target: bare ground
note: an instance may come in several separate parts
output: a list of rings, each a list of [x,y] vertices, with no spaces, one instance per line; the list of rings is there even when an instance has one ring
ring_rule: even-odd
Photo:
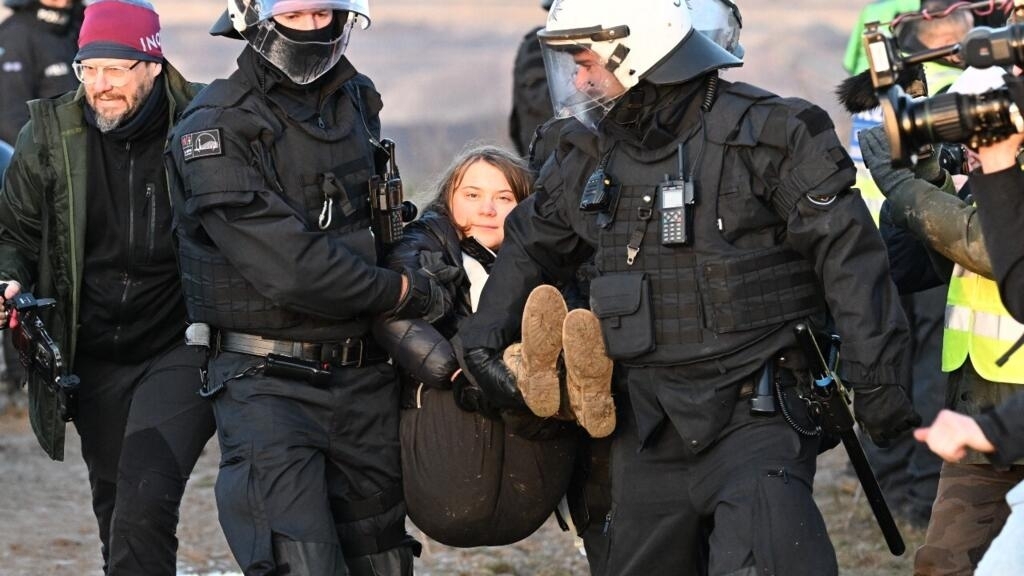
[[[510,70],[515,48],[524,32],[542,23],[545,16],[534,1],[494,0],[393,0],[373,4],[374,26],[354,34],[349,53],[356,65],[375,80],[385,99],[384,132],[399,142],[399,161],[409,185],[422,197],[432,178],[468,140],[506,143],[506,117],[511,93]],[[90,507],[87,475],[72,428],[66,463],[49,462],[35,444],[23,412],[0,416],[0,573],[6,576],[65,575],[99,575],[99,543]],[[840,65],[847,35],[863,2],[842,3],[831,0],[791,0],[785,3],[744,1],[746,66],[727,77],[753,82],[781,94],[801,96],[818,103],[832,114],[844,138],[849,125],[832,98],[832,88],[844,77]],[[924,534],[904,527],[909,553],[894,559],[888,553],[853,478],[847,472],[841,447],[821,457],[815,490],[840,557],[841,574],[855,576],[886,576],[911,573],[910,557]],[[427,545],[417,567],[418,574],[479,576],[497,574],[552,576],[586,574],[586,564],[569,535],[550,522],[535,535],[511,547],[455,550],[421,538]],[[190,78],[204,82],[229,73],[242,43],[208,37],[206,31],[224,5],[220,2],[192,0],[155,0],[164,24],[165,54]],[[217,470],[217,446],[211,441],[190,482],[181,511],[179,567],[180,574],[213,574],[237,570],[218,526],[212,490]]]

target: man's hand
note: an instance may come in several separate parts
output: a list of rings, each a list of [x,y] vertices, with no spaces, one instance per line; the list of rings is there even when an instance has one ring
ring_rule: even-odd
[[[921,418],[915,411],[903,389],[896,385],[886,385],[872,388],[854,387],[854,413],[863,430],[868,433],[874,443],[880,447],[886,447],[892,441],[921,423]]]
[[[21,291],[22,287],[19,282],[12,280],[0,280],[0,287],[2,287],[2,295],[0,295],[0,304],[5,304],[9,300],[18,295]],[[0,306],[0,329],[4,329],[8,327],[9,318],[6,306]]]
[[[967,448],[989,453],[994,452],[995,448],[973,418],[948,410],[942,410],[930,427],[919,428],[914,431],[914,437],[919,441],[927,444],[928,448],[948,462],[958,462],[965,456]]]
[[[526,409],[526,405],[518,388],[516,378],[504,363],[500,352],[487,348],[472,348],[464,351],[460,359],[465,373],[477,384],[489,403],[498,408]]]

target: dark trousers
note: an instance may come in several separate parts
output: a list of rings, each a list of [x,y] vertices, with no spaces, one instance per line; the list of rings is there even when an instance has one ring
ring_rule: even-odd
[[[927,523],[936,493],[942,461],[923,444],[916,441],[909,432],[885,448],[879,448],[866,437],[861,440],[877,479],[890,505],[905,518],[920,527]],[[943,285],[921,292],[902,296],[901,301],[912,330],[912,374],[909,380],[912,384],[908,392],[915,409],[926,423],[932,422],[945,403],[948,375],[941,370],[942,337],[947,287]]]
[[[361,368],[332,369],[330,382],[320,388],[300,380],[267,376],[259,366],[263,358],[233,353],[222,353],[210,362],[210,383],[217,394],[214,404],[222,455],[216,490],[220,523],[233,553],[245,575],[412,575],[413,541],[404,530],[406,508],[402,498],[399,441],[399,392],[394,368],[385,362]]]
[[[621,402],[612,450],[612,517],[609,528],[610,548],[605,575],[656,575],[702,574],[704,561],[711,576],[740,575],[830,576],[837,573],[836,558],[822,518],[811,495],[819,440],[799,436],[780,416],[767,418],[750,416],[748,402],[740,400],[733,411],[730,421],[712,446],[694,456],[667,419],[641,451],[633,410]]]
[[[178,508],[187,480],[206,443],[214,432],[214,421],[210,403],[197,395],[200,385],[199,370],[205,354],[181,343],[155,357],[135,364],[121,364],[77,354],[74,370],[81,379],[79,409],[75,424],[81,438],[82,454],[88,468],[94,511],[98,521],[106,574],[110,575],[173,576],[176,572]]]

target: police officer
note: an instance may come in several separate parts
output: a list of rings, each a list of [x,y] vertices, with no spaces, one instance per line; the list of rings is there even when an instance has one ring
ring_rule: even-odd
[[[205,394],[213,398],[223,458],[216,489],[222,527],[235,557],[246,574],[411,574],[415,541],[405,533],[398,434],[399,398],[396,373],[368,332],[371,319],[378,315],[436,318],[439,291],[423,271],[396,272],[377,266],[376,241],[385,231],[372,231],[368,184],[378,167],[381,99],[369,78],[358,73],[343,53],[353,30],[370,24],[367,0],[228,0],[226,12],[210,33],[245,39],[237,70],[227,79],[214,81],[194,102],[170,140],[169,163],[183,286],[190,319],[215,328]]]
[[[616,365],[614,389],[619,413],[612,451],[612,510],[607,521],[610,546],[606,574],[699,573],[703,530],[709,530],[709,574],[837,574],[836,558],[811,490],[820,438],[800,434],[781,417],[752,416],[749,403],[759,376],[792,393],[793,380],[804,377],[792,330],[795,321],[823,316],[828,306],[844,339],[843,374],[856,390],[855,410],[864,428],[880,442],[919,422],[900,386],[908,330],[889,277],[884,248],[863,202],[851,187],[855,172],[825,111],[802,100],[780,98],[755,87],[719,80],[718,71],[741,61],[692,29],[687,7],[671,0],[634,2],[557,0],[541,37],[556,115],[575,117],[562,128],[556,150],[541,170],[534,195],[515,209],[506,222],[506,242],[492,272],[498,289],[485,288],[477,315],[460,332],[463,366],[498,406],[521,407],[521,397],[499,351],[515,339],[520,310],[531,287],[547,279],[563,280],[593,254],[600,274],[591,284],[590,301]]]
[[[29,117],[26,102],[33,99],[54,97],[75,88],[77,83],[70,67],[77,51],[77,39],[82,20],[82,3],[78,0],[5,0],[4,5],[12,9],[14,13],[0,25],[0,84],[4,85],[0,93],[0,140],[14,142],[19,131]]]

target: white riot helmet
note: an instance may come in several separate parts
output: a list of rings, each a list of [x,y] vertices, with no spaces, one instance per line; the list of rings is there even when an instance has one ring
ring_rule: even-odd
[[[693,27],[717,44],[739,58],[743,58],[744,50],[739,41],[740,32],[742,25],[741,13],[735,3],[730,0],[686,0],[690,7]]]
[[[641,80],[657,84],[673,84],[686,82],[719,68],[742,65],[742,61],[703,35],[695,32],[687,3],[677,0],[556,0],[550,11],[546,27],[538,32],[556,117],[563,118],[574,116],[592,131],[621,96]]]
[[[351,31],[358,20],[362,29],[369,27],[370,23],[368,0],[227,0],[227,15],[234,30],[240,35],[261,55],[294,82],[301,85],[311,83],[328,71],[338,62],[346,49]],[[336,15],[332,26],[336,33],[327,41],[299,41],[288,37],[274,20],[274,16],[306,10],[330,10]]]

